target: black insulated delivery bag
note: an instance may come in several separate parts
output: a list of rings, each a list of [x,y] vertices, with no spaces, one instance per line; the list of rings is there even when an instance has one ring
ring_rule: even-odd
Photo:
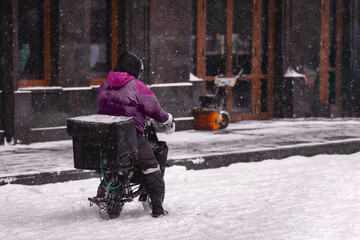
[[[95,114],[96,115],[83,116],[71,118],[67,120],[67,131],[73,140],[74,166],[76,169],[95,170],[100,172],[102,167],[104,171],[117,171],[121,169],[132,167],[137,157],[137,140],[136,131],[133,119],[129,117],[114,116]]]

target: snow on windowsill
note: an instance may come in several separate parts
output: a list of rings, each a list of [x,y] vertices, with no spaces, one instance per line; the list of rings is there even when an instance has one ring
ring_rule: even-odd
[[[99,85],[90,85],[92,86],[80,87],[66,87],[66,88],[58,86],[40,87],[27,87],[19,88],[15,93],[36,92],[36,91],[40,92],[47,91],[85,91],[97,89],[101,86]],[[195,78],[190,78],[190,82],[184,82],[170,83],[166,83],[147,85],[151,88],[168,87],[180,87],[193,86],[192,82],[201,81],[203,80],[195,76]]]
[[[287,71],[284,76],[285,77],[291,77],[295,78],[300,77],[304,78],[306,81],[306,76],[303,74],[301,74],[290,68],[289,67]]]
[[[63,91],[78,91],[87,90],[91,90],[95,87],[91,86],[88,86],[90,87],[73,87],[63,88]]]
[[[60,129],[65,129],[68,127],[66,126],[59,126],[55,127],[51,127],[35,128],[31,128],[31,131],[41,131]]]
[[[163,87],[176,87],[189,86],[193,86],[193,84],[189,82],[181,82],[177,83],[169,83],[157,84],[153,84],[149,86],[150,88]]]
[[[20,88],[15,92],[34,91],[40,91],[57,90],[61,90],[64,88],[57,86],[53,86],[49,87],[26,87]]]
[[[62,87],[58,86],[42,87],[29,87],[19,88],[17,92],[22,92],[20,93],[27,92],[46,91],[84,91],[84,90],[86,91],[95,89],[99,88],[99,85],[90,85],[92,86],[80,87]]]
[[[189,73],[189,80],[190,82],[194,82],[201,81],[202,83],[203,79],[201,78],[199,78],[195,75],[191,73]]]
[[[54,127],[50,127],[36,128],[31,128],[31,131],[45,131],[61,129],[65,129],[68,127],[66,126],[58,126]],[[190,121],[194,120],[194,117],[177,117],[179,118],[174,118],[175,121]],[[92,117],[88,118],[88,116],[79,116],[81,117],[76,117],[73,119],[79,118],[80,120],[87,121],[92,121],[96,120]],[[119,117],[115,117],[115,121],[116,119],[119,120]],[[5,131],[1,130],[0,129],[0,133],[2,133]],[[103,119],[101,119],[102,123],[103,121]],[[100,119],[97,119],[98,122],[99,120]],[[113,121],[114,119],[110,119]]]

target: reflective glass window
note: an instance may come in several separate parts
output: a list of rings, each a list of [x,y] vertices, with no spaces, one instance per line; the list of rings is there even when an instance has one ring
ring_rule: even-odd
[[[18,57],[19,65],[19,69],[20,79],[25,80],[39,80],[44,78],[44,0],[34,0],[30,1],[20,0],[19,3],[19,20],[18,25],[19,53]]]

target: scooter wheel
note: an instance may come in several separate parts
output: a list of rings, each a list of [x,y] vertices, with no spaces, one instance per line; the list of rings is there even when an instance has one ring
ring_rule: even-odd
[[[108,202],[102,202],[98,204],[99,208],[99,212],[102,219],[108,220],[116,218],[119,216],[122,210],[123,206],[123,204],[112,204]]]
[[[229,124],[230,120],[229,115],[225,113],[222,113],[220,117],[220,123],[219,128],[222,129],[226,128]]]

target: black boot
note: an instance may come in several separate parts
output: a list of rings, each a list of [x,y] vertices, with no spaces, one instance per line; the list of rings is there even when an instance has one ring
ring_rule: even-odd
[[[157,171],[149,174],[145,174],[145,181],[146,187],[148,191],[150,194],[152,205],[152,216],[154,217],[158,217],[163,216],[168,214],[168,212],[164,210],[162,205],[164,198],[165,189],[165,185],[163,177],[161,171]]]
[[[155,218],[164,216],[168,214],[168,212],[164,210],[162,205],[164,197],[163,198],[163,194],[159,195],[160,194],[151,194],[152,208],[152,217],[156,217]]]
[[[169,214],[166,210],[163,209],[161,213],[154,213],[154,211],[153,209],[152,216],[152,217],[157,218],[165,216]]]

